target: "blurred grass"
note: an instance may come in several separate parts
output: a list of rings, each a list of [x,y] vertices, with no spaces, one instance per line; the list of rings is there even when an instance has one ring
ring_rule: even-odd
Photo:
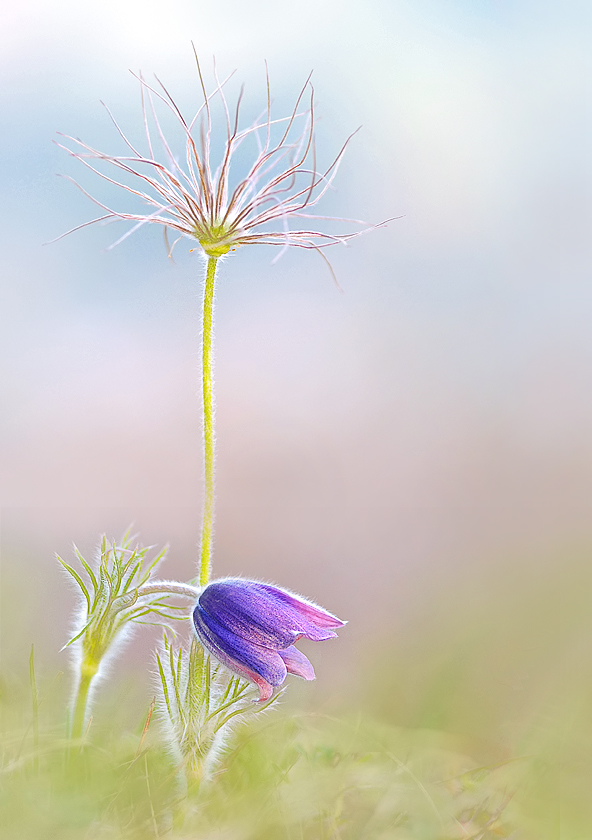
[[[455,751],[451,739],[437,733],[398,729],[359,718],[342,720],[323,715],[273,713],[264,722],[240,727],[212,782],[185,798],[179,788],[174,767],[160,743],[156,727],[151,726],[142,744],[142,719],[134,731],[120,730],[117,709],[125,698],[112,696],[111,725],[93,729],[88,745],[69,754],[59,709],[42,701],[38,748],[33,737],[32,707],[24,686],[2,685],[2,760],[0,772],[0,822],[3,838],[146,838],[150,837],[254,839],[291,838],[415,838],[510,837],[513,829],[512,794],[525,770],[524,762],[510,762],[491,768],[478,767],[472,759]]]
[[[212,782],[184,797],[174,766],[162,742],[156,715],[141,740],[151,698],[139,701],[134,679],[105,686],[85,749],[68,754],[64,708],[67,697],[66,677],[49,675],[47,666],[30,671],[26,657],[17,673],[0,673],[0,836],[2,840],[167,837],[176,840],[322,840],[439,840],[512,838],[516,840],[588,840],[592,833],[592,659],[591,572],[587,551],[543,560],[539,557],[500,564],[489,575],[464,572],[447,587],[435,587],[432,603],[398,638],[385,637],[364,648],[367,672],[354,665],[352,679],[366,690],[350,691],[337,712],[296,712],[287,705],[237,729]],[[300,695],[292,685],[289,703]]]
[[[375,656],[368,668],[366,706],[378,719],[397,722],[413,729],[430,728],[455,733],[464,750],[484,764],[524,755],[529,766],[516,795],[521,807],[519,823],[527,837],[569,840],[588,840],[592,835],[592,569],[589,548],[580,546],[558,552],[540,552],[513,556],[488,564],[458,570],[447,582],[437,581],[437,592],[402,639],[384,637],[381,647],[389,651],[387,670]]]

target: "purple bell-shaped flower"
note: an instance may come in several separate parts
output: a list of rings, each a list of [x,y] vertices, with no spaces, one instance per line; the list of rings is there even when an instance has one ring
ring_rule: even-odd
[[[257,685],[260,693],[259,701],[266,701],[271,697],[274,687],[281,685],[289,672],[310,681],[316,677],[309,659],[293,645],[297,640],[304,637],[317,641],[336,637],[335,629],[346,623],[320,607],[286,590],[267,584],[239,578],[224,578],[208,584],[200,594],[192,616],[198,639],[207,650],[227,668]]]

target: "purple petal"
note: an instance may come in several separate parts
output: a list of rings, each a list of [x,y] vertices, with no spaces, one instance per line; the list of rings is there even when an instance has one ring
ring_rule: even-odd
[[[291,645],[302,632],[291,614],[285,615],[286,610],[265,592],[254,582],[237,579],[219,581],[209,584],[199,596],[198,603],[202,610],[238,636],[250,642],[277,650]]]
[[[246,671],[257,674],[272,686],[280,685],[285,679],[287,671],[285,664],[276,651],[248,641],[229,630],[201,609],[199,602],[193,613],[193,620],[197,635],[204,646],[219,660],[230,669],[246,675],[248,679],[258,682],[253,676],[247,675]]]
[[[345,625],[345,622],[336,617],[336,616],[301,597],[280,588],[271,586],[266,584],[258,584],[274,598],[281,601],[295,611],[295,613],[305,619],[312,624],[319,628],[337,628]]]
[[[313,666],[305,655],[294,646],[290,646],[284,650],[278,651],[279,655],[283,660],[289,673],[299,676],[309,681],[315,679],[315,674]]]
[[[314,640],[322,640],[335,637],[336,633],[330,628],[342,626],[344,622],[321,608],[282,589],[269,585],[241,579],[225,579],[208,585],[199,597],[200,607],[239,636],[251,642],[276,649],[283,649],[289,646],[299,637],[306,636]]]

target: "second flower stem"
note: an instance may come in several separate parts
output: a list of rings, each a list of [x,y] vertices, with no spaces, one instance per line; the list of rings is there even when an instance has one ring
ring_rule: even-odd
[[[202,373],[204,428],[204,501],[200,556],[199,585],[204,587],[209,581],[210,572],[214,511],[214,463],[215,453],[214,410],[212,376],[212,354],[214,291],[217,257],[208,257],[204,292],[202,346]]]

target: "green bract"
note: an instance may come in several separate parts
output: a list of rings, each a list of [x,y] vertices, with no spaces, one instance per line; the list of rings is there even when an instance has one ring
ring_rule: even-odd
[[[143,623],[155,623],[149,619],[157,617],[160,623],[186,617],[186,608],[166,604],[167,595],[160,592],[142,595],[140,589],[149,583],[156,567],[164,558],[168,549],[164,549],[152,558],[148,558],[149,548],[133,544],[133,539],[127,533],[119,544],[109,543],[105,536],[101,540],[98,559],[95,563],[88,563],[79,551],[75,549],[80,568],[79,572],[60,557],[59,561],[76,583],[82,596],[81,610],[77,630],[65,647],[76,646],[80,659],[79,683],[75,705],[73,710],[72,737],[80,737],[83,731],[88,693],[91,683],[98,673],[104,658],[130,622]]]

